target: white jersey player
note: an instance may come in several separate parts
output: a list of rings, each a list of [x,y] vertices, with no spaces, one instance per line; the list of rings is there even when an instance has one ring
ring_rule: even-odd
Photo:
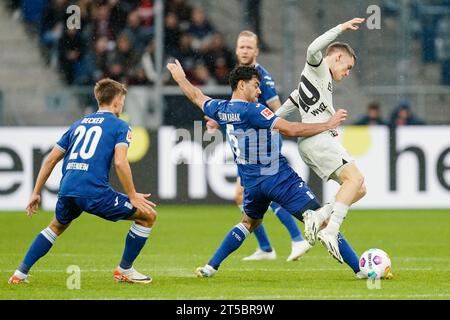
[[[323,180],[327,181],[331,179],[336,181],[341,185],[333,203],[317,214],[309,210],[304,214],[305,226],[305,235],[310,244],[314,244],[317,238],[326,246],[328,250],[338,261],[342,262],[342,258],[338,248],[337,235],[350,206],[363,197],[366,193],[363,176],[355,165],[354,161],[337,139],[337,131],[332,130],[307,138],[298,138],[298,145],[300,154],[305,163],[317,173]],[[301,79],[297,89],[292,92],[289,98],[276,113],[280,117],[292,119],[292,116],[301,116],[301,121],[305,123],[318,123],[327,121],[334,113],[332,94],[333,90],[333,80],[338,81],[342,80],[348,76],[356,61],[356,56],[354,51],[347,43],[333,42],[344,30],[357,30],[364,19],[356,18],[331,29],[319,37],[308,47],[306,63],[301,75]],[[325,225],[326,220],[329,220],[325,228],[319,231],[320,227]],[[325,58],[320,51],[326,48]]]

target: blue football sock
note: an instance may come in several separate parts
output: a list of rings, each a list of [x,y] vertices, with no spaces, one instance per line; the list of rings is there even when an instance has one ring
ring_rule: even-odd
[[[291,237],[292,241],[299,241],[303,240],[303,238],[299,228],[298,227],[292,215],[278,204],[274,202],[272,202],[270,206],[273,211],[278,218],[288,231]]]
[[[360,271],[359,264],[359,257],[350,245],[346,240],[341,233],[338,233],[338,239],[339,249],[342,257],[345,263],[356,273]]]
[[[257,239],[259,247],[262,251],[269,252],[271,252],[273,250],[266,232],[264,227],[262,223],[253,231],[253,232],[255,236]]]
[[[295,212],[291,213],[295,218],[302,222],[303,222],[303,213],[307,210],[312,210],[314,211],[320,208],[321,208],[321,206],[317,199],[313,199],[304,206],[299,212]]]
[[[139,254],[141,250],[144,246],[151,232],[151,228],[147,228],[140,225],[134,223],[131,227],[127,235],[126,240],[125,248],[123,254],[122,259],[120,263],[120,268],[125,269],[129,269],[132,267],[133,263]]]
[[[270,252],[274,250],[272,248],[270,242],[264,227],[262,223],[253,231],[253,233],[257,240],[259,248],[263,251],[266,252]],[[242,213],[245,214],[245,212],[243,208],[243,205],[238,205],[239,208]]]
[[[24,274],[28,274],[29,271],[34,264],[49,251],[57,237],[57,236],[48,226],[46,229],[42,230],[32,243],[23,261],[19,267],[18,270]]]
[[[208,264],[212,267],[217,270],[224,259],[229,256],[229,255],[240,247],[249,233],[248,229],[241,223],[239,223],[226,235],[220,246],[214,254]]]

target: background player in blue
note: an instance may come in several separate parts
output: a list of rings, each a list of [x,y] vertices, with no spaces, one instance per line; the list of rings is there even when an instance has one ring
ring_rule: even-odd
[[[135,220],[128,233],[121,262],[114,272],[114,278],[116,282],[148,283],[152,281],[151,277],[139,273],[133,267],[133,263],[146,242],[156,218],[155,204],[147,199],[150,195],[137,193],[134,186],[130,166],[127,159],[128,147],[131,141],[131,130],[126,122],[118,118],[122,112],[127,91],[123,85],[111,79],[103,79],[95,85],[94,93],[99,105],[98,111],[75,122],[56,144],[40,169],[35,186],[26,210],[30,217],[36,212],[40,202],[40,192],[57,163],[63,158],[63,172],[55,212],[55,217],[48,226],[34,240],[21,264],[8,281],[12,284],[19,284],[27,281],[28,272],[35,263],[49,251],[55,241],[83,211],[93,214],[110,221],[127,220]],[[113,160],[120,181],[127,195],[115,191],[108,184],[110,167]]]
[[[177,61],[173,63],[168,63],[167,67],[185,95],[209,117],[218,122],[227,133],[227,139],[233,151],[235,160],[244,188],[244,214],[242,220],[228,233],[208,264],[203,267],[197,268],[196,272],[199,277],[210,277],[214,275],[225,258],[241,246],[246,237],[261,223],[264,215],[271,201],[276,201],[298,219],[302,221],[302,213],[308,209],[317,210],[320,206],[315,196],[304,181],[294,172],[280,152],[280,138],[274,129],[287,136],[311,136],[337,126],[346,119],[347,112],[341,109],[326,123],[314,124],[292,123],[278,117],[268,108],[256,102],[260,93],[260,77],[258,72],[254,67],[246,66],[239,66],[233,70],[230,76],[230,83],[233,91],[232,100],[213,100],[205,95],[187,80],[181,64]],[[315,214],[322,214],[319,209]]]
[[[246,30],[241,32],[238,36],[236,46],[236,54],[238,65],[254,66],[260,75],[260,89],[261,93],[258,98],[258,102],[268,107],[274,112],[280,108],[281,104],[272,75],[261,65],[257,63],[256,59],[259,54],[258,41],[258,37],[255,33]],[[291,214],[274,201],[270,206],[272,210],[280,221],[287,229],[291,238],[291,252],[286,261],[296,261],[308,251],[312,247],[307,241],[303,239],[301,232]],[[276,253],[271,244],[263,224],[261,223],[253,232],[258,242],[258,247],[256,251],[249,256],[243,258],[243,260],[272,260],[276,259]],[[243,199],[244,189],[238,176],[236,184],[235,195],[234,200],[243,214]]]

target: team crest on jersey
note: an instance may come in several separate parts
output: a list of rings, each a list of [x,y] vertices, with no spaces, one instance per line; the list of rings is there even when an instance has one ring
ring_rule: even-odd
[[[127,136],[126,138],[127,142],[131,143],[132,137],[132,131],[130,130],[128,130]]]
[[[265,108],[265,109],[261,111],[261,115],[268,120],[269,120],[274,117],[274,113],[268,108]]]

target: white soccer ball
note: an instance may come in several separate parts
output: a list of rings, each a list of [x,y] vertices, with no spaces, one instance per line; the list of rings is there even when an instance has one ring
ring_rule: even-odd
[[[386,277],[391,271],[391,261],[387,253],[380,249],[373,248],[366,251],[362,254],[359,261],[360,271],[364,273],[368,278],[375,279],[382,279]]]

